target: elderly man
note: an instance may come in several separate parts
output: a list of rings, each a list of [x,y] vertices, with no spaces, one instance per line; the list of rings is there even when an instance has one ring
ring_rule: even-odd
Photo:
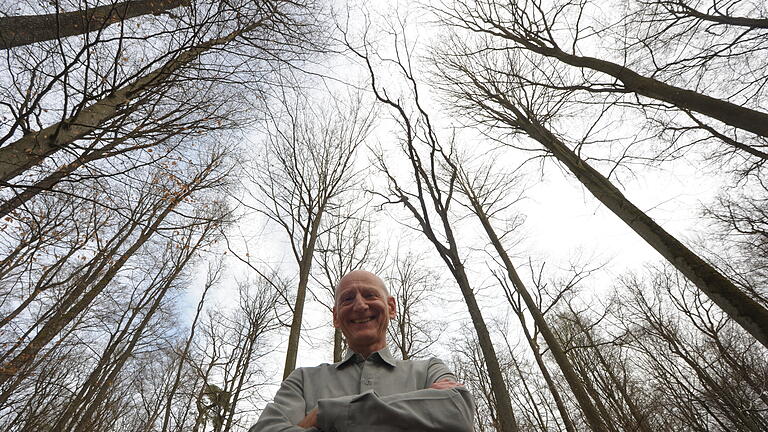
[[[389,320],[395,316],[395,299],[389,295],[382,280],[370,272],[356,270],[343,277],[336,288],[333,315],[334,326],[341,329],[350,347],[342,362],[297,369],[288,376],[277,393],[273,403],[268,404],[251,432],[322,432],[375,431],[468,432],[472,430],[474,406],[471,396],[439,359],[401,361],[394,359],[387,348],[386,337]]]

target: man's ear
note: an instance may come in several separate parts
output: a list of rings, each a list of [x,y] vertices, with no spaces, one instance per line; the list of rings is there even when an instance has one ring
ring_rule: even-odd
[[[335,305],[332,309],[333,324],[334,328],[339,328],[339,324],[337,318],[336,308]]]
[[[388,296],[387,301],[389,308],[389,318],[391,319],[395,318],[396,314],[396,302],[394,297],[392,296]]]

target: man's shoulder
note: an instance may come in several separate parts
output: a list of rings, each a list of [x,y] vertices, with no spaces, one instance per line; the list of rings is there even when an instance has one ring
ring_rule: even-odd
[[[398,364],[409,364],[421,366],[429,366],[437,364],[445,364],[440,358],[436,357],[427,357],[425,358],[412,359],[404,360],[399,359],[395,360]]]
[[[340,363],[323,363],[313,366],[303,366],[295,369],[294,373],[298,373],[306,375],[307,374],[312,374],[323,371],[327,371],[331,369],[336,369],[336,366]]]
[[[427,358],[410,359],[406,360],[398,359],[394,361],[395,365],[395,369],[403,369],[411,371],[410,373],[423,374],[431,375],[436,374],[440,375],[450,370],[440,358],[434,357],[429,357]]]

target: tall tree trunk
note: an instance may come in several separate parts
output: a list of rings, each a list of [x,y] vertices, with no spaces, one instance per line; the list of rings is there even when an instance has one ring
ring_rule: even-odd
[[[468,309],[483,354],[496,404],[496,410],[502,432],[518,432],[520,429],[514,414],[507,386],[488,330],[465,272],[463,264],[459,262],[452,270]]]
[[[196,331],[198,322],[204,306],[207,295],[210,289],[214,284],[221,267],[219,267],[214,275],[209,274],[209,278],[205,285],[196,309],[194,317],[190,326],[190,333],[186,340],[184,347],[179,357],[178,366],[175,371],[173,380],[169,389],[163,411],[163,417],[160,432],[167,432],[170,422],[173,399],[180,385],[183,368],[189,354]]]
[[[60,12],[43,15],[19,16],[9,16],[0,18],[0,49],[7,49],[19,46],[71,36],[83,34],[102,29],[114,23],[140,16],[150,14],[156,15],[181,6],[190,6],[190,0],[131,0],[89,9],[70,12]]]
[[[589,191],[691,281],[728,315],[762,344],[768,348],[768,310],[742,291],[733,283],[660,226],[645,213],[629,201],[610,181],[571,150],[558,138],[531,116],[525,114],[504,96],[492,95],[495,101],[514,114],[514,118],[504,117],[502,120],[525,131],[531,137],[540,143],[568,168]]]
[[[317,239],[320,223],[325,206],[321,206],[318,210],[312,222],[306,245],[303,249],[301,260],[299,263],[299,281],[297,290],[297,294],[293,309],[293,314],[289,336],[284,369],[283,379],[287,378],[295,368],[303,318],[303,311],[306,298],[307,285],[309,280],[315,246]]]
[[[47,127],[37,132],[28,134],[14,142],[0,149],[0,186],[34,166],[38,165],[47,157],[62,149],[69,147],[77,140],[96,130],[106,122],[114,118],[121,112],[121,108],[145,91],[155,88],[169,81],[176,73],[206,52],[216,47],[230,42],[240,35],[256,28],[260,23],[256,23],[235,31],[224,37],[207,41],[184,51],[161,67],[125,86],[87,107],[80,110],[70,118]]]
[[[545,362],[538,344],[528,328],[523,314],[520,308],[513,306],[520,322],[526,339],[533,354],[538,367],[547,385],[548,389],[554,398],[556,406],[561,416],[567,432],[576,432],[576,429],[561,395],[552,376],[551,375]],[[510,297],[511,293],[507,293],[509,303],[513,305]]]

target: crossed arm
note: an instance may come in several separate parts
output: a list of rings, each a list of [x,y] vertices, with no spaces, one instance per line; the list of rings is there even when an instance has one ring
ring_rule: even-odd
[[[382,397],[371,391],[360,394],[319,400],[317,406],[304,417],[305,403],[300,383],[290,377],[283,384],[275,398],[275,402],[267,406],[251,432],[347,432],[374,429],[378,432],[417,430],[425,432],[471,432],[475,407],[471,395],[462,385],[449,378],[442,378],[426,389],[390,395]]]
[[[302,427],[306,429],[319,427],[317,416],[318,412],[318,408],[315,408],[301,420],[297,426]],[[448,390],[459,387],[464,387],[464,384],[458,383],[450,378],[444,378],[428,387],[431,389],[440,390]],[[407,393],[401,393],[401,395],[407,395]],[[470,429],[472,424],[470,420]]]

